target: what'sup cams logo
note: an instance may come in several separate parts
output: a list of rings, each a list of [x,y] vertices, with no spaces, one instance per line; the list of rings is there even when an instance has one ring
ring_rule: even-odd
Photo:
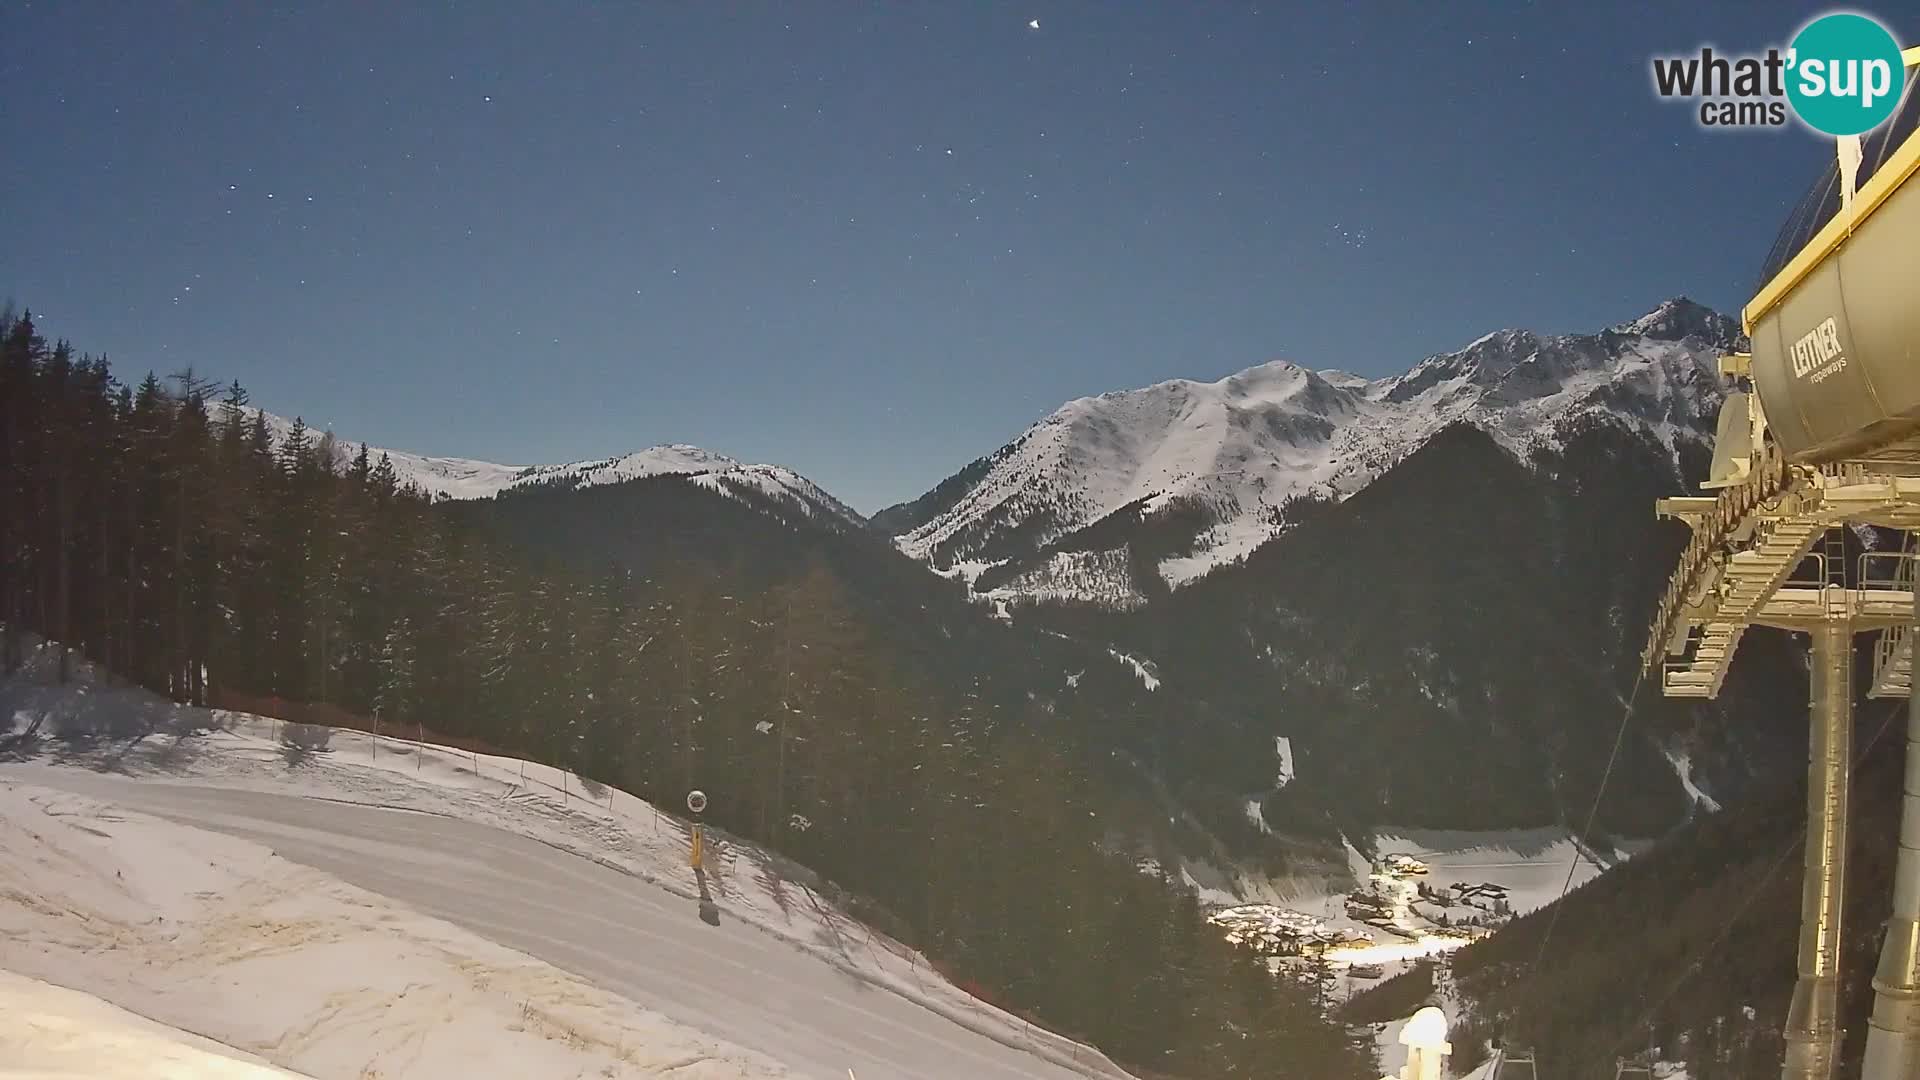
[[[1898,41],[1881,23],[1865,15],[1843,12],[1820,16],[1800,30],[1787,49],[1770,48],[1763,54],[1726,56],[1706,46],[1696,54],[1654,57],[1652,61],[1653,85],[1659,97],[1697,102],[1699,123],[1706,128],[1780,127],[1793,115],[1813,130],[1832,136],[1862,135],[1889,119],[1900,102],[1907,78]]]

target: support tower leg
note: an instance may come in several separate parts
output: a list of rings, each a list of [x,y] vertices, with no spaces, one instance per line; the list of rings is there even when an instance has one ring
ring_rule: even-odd
[[[1920,1075],[1920,692],[1910,691],[1908,702],[1908,734],[1901,822],[1891,915],[1874,980],[1875,1004],[1867,1036],[1862,1080],[1905,1080]],[[1916,595],[1914,622],[1908,629],[1909,642],[1920,643],[1920,594]]]
[[[1811,706],[1808,820],[1798,956],[1798,976],[1784,1031],[1786,1046],[1783,1080],[1832,1080],[1837,1052],[1837,1017],[1842,905],[1846,861],[1849,776],[1852,752],[1852,629],[1849,622],[1835,619],[1812,630]]]

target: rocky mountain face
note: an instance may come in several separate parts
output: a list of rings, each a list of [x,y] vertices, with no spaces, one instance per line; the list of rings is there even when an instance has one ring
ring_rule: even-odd
[[[1708,438],[1721,395],[1716,358],[1740,341],[1735,321],[1685,299],[1674,299],[1633,320],[1593,334],[1547,336],[1521,330],[1498,330],[1455,351],[1428,357],[1403,374],[1376,380],[1274,360],[1212,383],[1179,380],[1071,401],[986,458],[979,459],[917,500],[877,513],[873,525],[892,534],[901,550],[984,595],[1007,600],[1075,601],[1132,608],[1244,558],[1283,531],[1296,504],[1349,498],[1452,424],[1477,426],[1519,459],[1563,446],[1569,432],[1589,416],[1607,416],[1677,453]]]
[[[1676,704],[1634,680],[1649,611],[1686,531],[1653,515],[1655,499],[1688,491],[1704,474],[1721,388],[1717,357],[1741,343],[1734,320],[1682,299],[1595,334],[1553,336],[1502,330],[1380,380],[1274,362],[1214,383],[1174,382],[1072,402],[916,501],[874,516],[902,550],[993,601],[1015,621],[1106,647],[1152,674],[1156,696],[1183,703],[1172,728],[1114,718],[1115,742],[1225,836],[1230,812],[1258,800],[1273,827],[1325,839],[1403,823],[1470,829],[1581,825],[1625,716],[1627,732],[1597,821],[1616,837],[1659,835],[1715,798],[1736,798],[1791,773],[1800,752],[1798,717],[1773,665],[1743,665],[1720,702]],[[1271,746],[1286,739],[1298,778],[1275,785]],[[1790,664],[1796,648],[1783,638],[1769,655]]]

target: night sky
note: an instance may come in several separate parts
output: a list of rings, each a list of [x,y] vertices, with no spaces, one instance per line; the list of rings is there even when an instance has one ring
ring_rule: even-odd
[[[1819,7],[1738,0],[1685,3],[1001,3],[707,2],[304,5],[14,2],[0,10],[0,294],[43,315],[42,330],[111,357],[123,379],[185,367],[246,384],[259,405],[383,445],[516,463],[577,460],[674,440],[800,469],[864,511],[915,495],[1068,398],[1183,376],[1211,379],[1272,358],[1383,375],[1502,326],[1593,331],[1681,292],[1731,312],[1743,304],[1778,224],[1830,152],[1803,129],[1711,133],[1651,91],[1650,54],[1782,45]]]

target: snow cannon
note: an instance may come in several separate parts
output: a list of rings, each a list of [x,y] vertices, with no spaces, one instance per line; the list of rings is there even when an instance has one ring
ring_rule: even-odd
[[[1763,267],[1761,287],[1743,311],[1743,326],[1751,341],[1750,375],[1771,435],[1791,464],[1821,465],[1912,440],[1920,431],[1920,304],[1915,304],[1920,268],[1920,183],[1910,182],[1920,167],[1920,93],[1910,90],[1892,119],[1868,135],[1839,138],[1835,158],[1783,227]],[[1920,47],[1905,52],[1910,87],[1920,79]]]
[[[696,789],[689,792],[686,801],[687,808],[694,817],[690,830],[690,842],[689,865],[698,874],[704,872],[705,860],[704,830],[699,817],[708,806],[708,799],[703,791]]]

